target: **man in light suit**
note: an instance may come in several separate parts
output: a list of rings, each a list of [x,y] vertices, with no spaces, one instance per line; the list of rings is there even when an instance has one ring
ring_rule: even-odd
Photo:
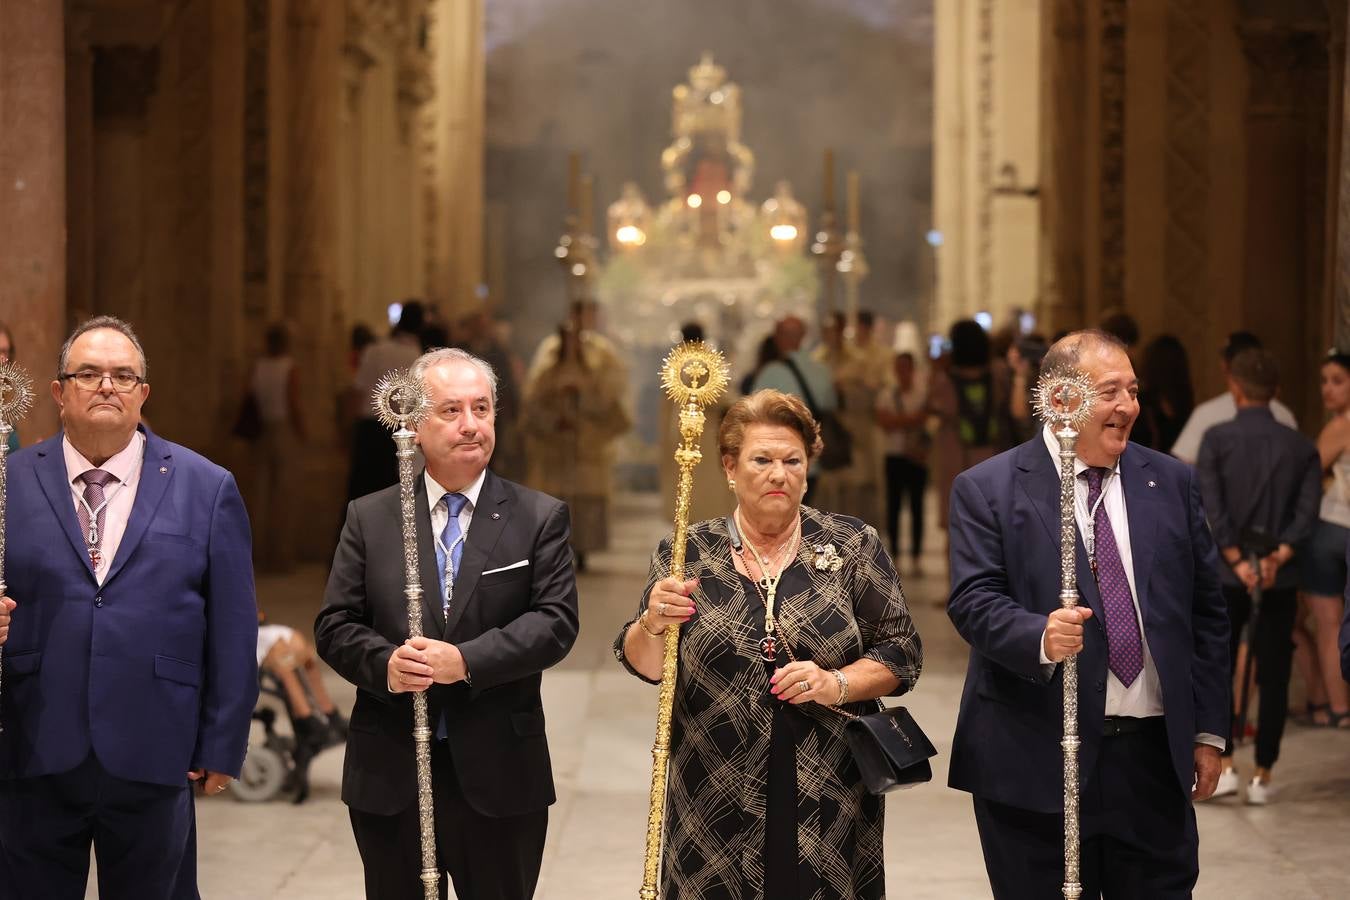
[[[98,317],[78,327],[62,348],[51,393],[60,410],[63,432],[9,458],[5,556],[6,596],[0,630],[4,645],[0,748],[0,852],[9,871],[0,891],[5,898],[80,898],[85,895],[91,843],[97,855],[101,898],[197,898],[193,782],[210,794],[223,791],[242,766],[257,691],[256,618],[249,526],[232,475],[191,451],[161,439],[140,424],[140,411],[149,393],[145,355],[130,325],[111,317]]]
[[[1052,346],[1042,367],[1073,367],[1090,376],[1100,393],[1090,421],[1080,430],[1075,467],[1078,609],[1060,610],[1060,516],[1057,442],[1049,429],[957,477],[951,499],[949,616],[971,648],[950,765],[950,786],[971,793],[992,890],[997,898],[1059,898],[1063,877],[1062,660],[1078,656],[1082,839],[1081,878],[1083,897],[1188,898],[1198,876],[1198,839],[1192,802],[1214,792],[1229,719],[1228,621],[1217,575],[1217,558],[1192,468],[1127,440],[1138,413],[1137,381],[1123,344],[1103,332],[1072,333]]]
[[[495,476],[487,467],[494,447],[495,376],[489,364],[461,349],[425,353],[411,369],[427,390],[432,409],[416,435],[427,465],[416,481],[416,518],[425,636],[409,640],[398,486],[352,501],[315,628],[319,655],[358,688],[348,739],[342,790],[364,866],[367,898],[422,898],[412,693],[428,690],[436,838],[440,869],[448,871],[460,900],[531,898],[540,870],[549,807],[555,798],[540,692],[541,672],[563,659],[578,632],[577,596],[569,542],[569,512],[562,502]]]

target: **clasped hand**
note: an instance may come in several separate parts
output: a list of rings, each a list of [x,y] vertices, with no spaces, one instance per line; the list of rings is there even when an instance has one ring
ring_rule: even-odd
[[[409,639],[395,649],[388,662],[387,673],[388,688],[394,693],[426,691],[433,683],[450,684],[466,679],[466,668],[462,655],[455,645],[423,636]]]
[[[0,599],[0,647],[7,641],[12,612],[17,606],[17,602],[7,596]]]
[[[1087,607],[1059,608],[1049,614],[1043,640],[1043,647],[1046,657],[1053,663],[1057,663],[1082,651],[1084,643],[1084,623],[1094,615],[1092,609]]]
[[[810,702],[815,702],[827,705],[836,705],[841,698],[842,686],[832,672],[822,669],[814,662],[807,660],[795,660],[776,670],[770,681],[773,695],[794,705]]]
[[[650,632],[663,633],[668,625],[684,625],[697,610],[692,595],[698,584],[697,578],[682,581],[670,576],[657,582],[650,591],[645,613],[646,619],[646,627]]]

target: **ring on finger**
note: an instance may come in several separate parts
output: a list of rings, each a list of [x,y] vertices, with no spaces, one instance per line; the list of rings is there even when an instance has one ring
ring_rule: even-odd
[[[809,691],[810,687],[809,682],[804,680],[798,683],[799,689],[799,693],[803,694]]]
[[[667,603],[663,602],[658,605],[658,615],[665,616],[667,608]]]

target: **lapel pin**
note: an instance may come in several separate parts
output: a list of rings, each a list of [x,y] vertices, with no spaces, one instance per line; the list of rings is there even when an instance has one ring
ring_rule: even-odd
[[[500,518],[500,514],[495,512],[491,514],[491,518],[494,520],[499,520]]]
[[[167,474],[168,470],[167,467],[160,467],[159,471],[160,471],[161,474]]]
[[[1148,487],[1153,488],[1157,487],[1156,486],[1156,482],[1151,480],[1148,483]]]

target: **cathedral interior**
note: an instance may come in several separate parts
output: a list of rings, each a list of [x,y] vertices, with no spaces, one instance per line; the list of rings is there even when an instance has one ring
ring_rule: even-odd
[[[422,303],[446,343],[492,342],[525,390],[544,346],[582,306],[604,337],[618,426],[600,466],[609,524],[580,578],[583,635],[567,661],[544,676],[561,800],[552,816],[539,897],[611,897],[637,890],[654,695],[615,667],[608,642],[639,601],[651,546],[669,529],[669,413],[658,382],[661,360],[692,321],[730,358],[733,385],[754,368],[756,349],[785,315],[805,319],[813,346],[835,316],[851,336],[865,310],[889,349],[928,359],[957,319],[1047,336],[1128,315],[1141,346],[1166,333],[1184,345],[1197,400],[1225,391],[1218,353],[1232,331],[1257,333],[1283,372],[1279,395],[1311,438],[1324,422],[1317,366],[1330,347],[1350,348],[1350,151],[1346,0],[168,0],[0,0],[0,315],[40,397],[19,430],[25,446],[60,428],[46,385],[67,332],[90,315],[117,315],[137,328],[152,368],[149,427],[231,469],[250,499],[255,449],[232,428],[269,325],[284,323],[299,373],[307,435],[285,485],[287,566],[258,571],[259,602],[273,619],[310,631],[344,509],[357,325],[383,337],[410,301]],[[1331,730],[1290,729],[1287,796],[1269,808],[1202,807],[1200,897],[1344,897],[1341,837],[1350,809],[1349,742]],[[360,866],[338,795],[341,752],[316,759],[305,804],[208,799],[198,804],[202,894],[213,898],[359,897]],[[969,800],[947,790],[941,754],[933,785],[889,796],[886,863],[895,897],[987,897]],[[930,659],[911,706],[944,751],[954,720],[966,648],[945,617],[944,535],[930,522],[924,567],[900,571]],[[499,447],[499,464],[526,483],[538,466],[527,440]],[[354,690],[328,672],[338,703],[350,703]]]

